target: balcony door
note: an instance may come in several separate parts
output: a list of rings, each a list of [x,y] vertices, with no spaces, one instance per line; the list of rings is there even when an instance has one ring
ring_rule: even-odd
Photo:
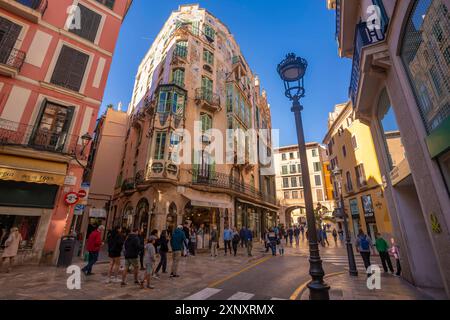
[[[64,150],[65,143],[68,139],[68,134],[74,110],[74,107],[67,107],[59,105],[46,101],[45,100],[31,140],[32,145],[41,149],[60,152]]]
[[[12,49],[13,49],[22,29],[22,26],[16,24],[0,16],[0,63],[5,64],[7,63],[11,53]]]

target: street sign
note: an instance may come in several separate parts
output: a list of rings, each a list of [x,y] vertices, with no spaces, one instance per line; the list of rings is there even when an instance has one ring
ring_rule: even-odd
[[[81,186],[80,190],[78,194],[81,200],[80,199],[80,204],[87,205],[88,203],[88,198],[89,194],[90,184],[86,183],[83,183]]]
[[[87,196],[87,191],[83,189],[82,189],[80,190],[79,190],[78,194],[79,198],[83,199],[84,198]]]
[[[74,215],[80,216],[83,215],[83,214],[85,207],[84,205],[77,204],[74,209]]]
[[[77,193],[74,192],[70,192],[66,194],[64,200],[67,205],[73,205],[77,203],[79,199],[79,197]]]
[[[75,186],[77,179],[77,177],[75,176],[71,176],[69,175],[65,177],[65,180],[64,185],[69,186]]]

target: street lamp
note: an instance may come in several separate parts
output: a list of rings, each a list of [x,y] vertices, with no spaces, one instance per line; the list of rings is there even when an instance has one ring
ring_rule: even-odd
[[[340,197],[340,206],[341,210],[340,214],[344,220],[344,228],[346,236],[346,245],[348,258],[349,268],[349,274],[352,276],[358,276],[358,272],[356,266],[355,260],[348,224],[347,215],[345,211],[345,206],[342,187],[342,170],[336,166],[332,173],[333,176],[338,185]]]
[[[298,143],[302,172],[309,173],[307,158],[305,141],[302,122],[301,112],[303,108],[300,103],[300,98],[305,97],[304,80],[304,76],[308,65],[305,59],[298,57],[293,53],[289,53],[286,57],[278,66],[277,70],[281,78],[284,82],[286,97],[293,102],[292,111],[295,116]],[[330,287],[324,282],[324,277],[325,273],[322,266],[322,261],[320,257],[317,236],[316,222],[309,174],[303,174],[302,177],[303,182],[306,212],[307,217],[310,258],[310,274],[312,279],[308,286],[310,293],[310,300],[329,300],[329,291]]]
[[[81,157],[82,156],[86,148],[93,139],[89,133],[85,133],[82,137],[81,135],[82,144],[82,148],[80,152]],[[74,152],[73,157],[76,161],[84,170],[88,170],[87,166],[84,165],[79,161],[77,153],[77,148],[78,142],[75,147],[75,151]]]

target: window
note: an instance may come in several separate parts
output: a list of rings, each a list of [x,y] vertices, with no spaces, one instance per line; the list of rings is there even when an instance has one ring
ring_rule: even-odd
[[[411,13],[406,22],[406,26],[401,45],[401,51],[400,55],[402,60],[418,105],[419,112],[421,116],[426,130],[429,134],[435,129],[446,119],[450,116],[450,105],[448,102],[450,98],[450,79],[448,76],[448,65],[449,61],[448,44],[449,39],[448,8],[446,1],[440,0],[431,1],[429,0],[417,0],[414,3]],[[428,100],[424,94],[425,91],[423,87],[425,85],[426,90],[430,96]]]
[[[312,155],[313,157],[317,157],[318,155],[317,149],[313,149],[312,151]]]
[[[303,181],[302,176],[297,177],[299,178],[299,187],[303,188]]]
[[[79,91],[82,83],[89,58],[90,56],[65,45],[62,48],[59,56],[50,82],[53,84],[75,91]]]
[[[186,58],[188,51],[187,53],[188,42],[186,41],[178,41],[176,44],[175,51],[175,55],[179,57]]]
[[[0,17],[0,63],[7,64],[11,52],[14,47],[22,29],[22,26],[14,23],[7,19]]]
[[[348,117],[346,120],[347,122],[347,126],[350,127],[353,122],[353,121],[352,117]]]
[[[114,6],[115,0],[95,0],[98,2],[104,5],[110,9],[113,10]]]
[[[284,191],[284,199],[290,199],[290,192],[286,191],[285,193]]]
[[[157,110],[158,113],[169,113],[171,110],[173,114],[181,115],[184,111],[185,103],[185,94],[180,91],[172,90],[168,91],[168,88],[165,88],[165,90],[161,90],[159,94],[159,100]]]
[[[292,161],[294,158],[294,153],[289,153],[289,156]]]
[[[321,189],[316,189],[316,191],[317,201],[320,202],[324,201],[324,199],[323,190]]]
[[[181,86],[179,87],[184,87],[184,81],[185,73],[184,69],[176,68],[178,69],[174,69],[172,75],[172,82],[176,85]]]
[[[80,4],[78,4],[79,10],[80,8],[81,28],[73,28],[69,29],[69,32],[76,34],[81,37],[92,42],[94,42],[97,36],[98,31],[100,23],[102,16],[95,12]]]
[[[352,145],[353,149],[357,149],[358,148],[358,144],[356,136],[353,135],[351,139],[352,143]]]
[[[300,154],[301,153],[297,152],[297,159],[300,159]]]
[[[287,178],[283,178],[283,188],[289,188],[289,179]]]
[[[298,199],[298,195],[299,197],[298,192],[298,191],[292,191],[292,199]]]
[[[47,150],[60,152],[63,151],[65,144],[68,139],[68,135],[74,112],[74,107],[66,107],[49,102],[45,100],[42,108],[30,143],[35,147],[41,148]]]
[[[180,144],[181,140],[181,135],[180,135],[176,133],[172,132],[170,136],[170,150],[168,159],[171,161],[178,162],[179,159],[178,148]]]
[[[299,191],[299,199],[304,199],[304,190],[302,189],[300,190]]]
[[[345,158],[347,155],[346,148],[344,145],[342,148],[343,157]]]
[[[209,115],[205,113],[203,113],[201,114],[202,132],[205,132],[211,129],[212,127],[212,117]]]
[[[321,172],[321,163],[319,162],[315,162],[313,163],[314,171],[315,172]]]
[[[7,240],[7,233],[12,227],[17,227],[22,237],[21,249],[29,249],[33,248],[34,243],[37,229],[39,224],[40,217],[36,216],[7,215],[2,214],[0,217],[0,225],[2,226],[2,230],[0,230],[0,245],[3,249]],[[5,233],[2,232],[5,230]]]
[[[352,181],[351,174],[348,170],[346,173],[346,188],[348,192],[353,191],[353,186]]]
[[[165,153],[166,137],[166,132],[158,132],[156,135],[155,145],[154,154],[154,159],[157,160],[164,160]]]
[[[301,164],[299,164],[297,165],[298,171],[298,173],[302,173]]]
[[[367,185],[366,177],[365,173],[364,166],[362,163],[355,168],[356,177],[357,179],[357,183],[358,187],[362,187]]]
[[[315,185],[318,186],[322,186],[321,176],[320,175],[316,175],[314,176],[315,178]]]
[[[205,49],[203,51],[203,61],[210,65],[214,65],[214,57],[213,53]]]
[[[215,40],[215,31],[210,25],[206,24],[204,24],[204,33],[208,40],[212,42],[213,41]]]
[[[290,165],[290,173],[293,174],[297,173],[296,170],[296,165],[294,164],[295,165]]]
[[[201,85],[202,91],[204,95],[205,100],[212,101],[213,85],[213,80],[212,80],[207,77],[203,76],[202,79],[202,83]]]
[[[292,188],[296,188],[297,186],[297,178],[295,177],[291,177],[291,186]]]
[[[287,160],[287,157],[285,153],[283,153],[282,156],[282,160],[285,161]]]
[[[287,175],[288,173],[288,167],[286,166],[282,166],[282,173],[283,175]]]

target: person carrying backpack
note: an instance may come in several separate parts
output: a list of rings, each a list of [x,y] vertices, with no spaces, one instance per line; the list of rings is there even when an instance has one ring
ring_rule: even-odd
[[[371,251],[374,252],[374,247],[372,241],[369,236],[364,233],[362,229],[360,229],[356,240],[356,251],[360,253],[362,258],[364,262],[365,268],[366,270],[370,267],[371,263],[370,261]]]

